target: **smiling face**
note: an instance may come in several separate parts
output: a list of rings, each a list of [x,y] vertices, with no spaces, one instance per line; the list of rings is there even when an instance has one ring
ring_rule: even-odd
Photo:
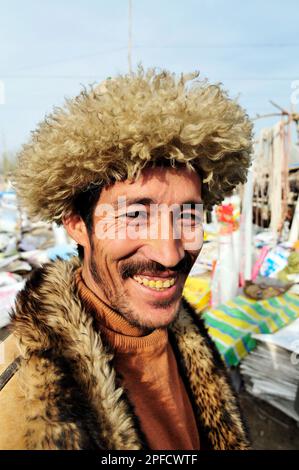
[[[168,326],[175,318],[181,303],[183,286],[203,243],[203,236],[201,202],[201,181],[197,174],[184,168],[175,169],[159,167],[145,169],[139,178],[133,182],[128,181],[118,182],[102,190],[94,212],[92,235],[88,235],[82,224],[82,220],[69,220],[64,224],[69,234],[79,243],[84,246],[83,277],[88,287],[106,303],[123,316],[132,324],[148,329]]]

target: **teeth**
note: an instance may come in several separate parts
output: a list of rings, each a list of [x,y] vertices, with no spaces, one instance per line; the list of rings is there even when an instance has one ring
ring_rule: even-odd
[[[176,279],[172,278],[168,279],[165,281],[159,280],[155,281],[153,280],[149,280],[146,278],[139,276],[133,276],[135,280],[139,283],[149,287],[160,291],[170,287],[174,285]]]

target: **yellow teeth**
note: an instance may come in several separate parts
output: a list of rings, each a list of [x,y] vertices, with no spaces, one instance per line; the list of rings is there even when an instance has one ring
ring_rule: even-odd
[[[151,288],[158,290],[163,290],[170,287],[174,285],[175,281],[175,279],[174,278],[170,278],[164,281],[160,280],[154,281],[155,280],[150,280],[146,278],[139,276],[133,276],[134,280],[135,280],[140,284],[142,284]]]

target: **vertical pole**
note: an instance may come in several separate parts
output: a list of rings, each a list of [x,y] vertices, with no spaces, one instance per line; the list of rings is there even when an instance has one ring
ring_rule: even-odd
[[[253,188],[253,175],[251,167],[248,172],[247,181],[245,185],[243,199],[243,206],[242,210],[243,214],[243,250],[244,248],[243,257],[243,269],[244,280],[251,280],[252,270],[252,210]]]
[[[131,56],[132,52],[132,0],[129,0],[129,13],[128,32],[128,64],[129,72],[131,75],[132,71],[132,60]]]

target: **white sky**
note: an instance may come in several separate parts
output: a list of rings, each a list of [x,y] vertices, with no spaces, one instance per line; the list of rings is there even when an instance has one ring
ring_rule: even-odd
[[[198,70],[211,81],[222,82],[232,97],[240,96],[240,101],[251,117],[261,113],[275,112],[275,108],[268,102],[271,98],[282,106],[289,108],[292,91],[292,82],[299,79],[299,2],[295,0],[253,0],[249,3],[232,0],[132,0],[133,7],[132,50],[133,67],[141,61],[144,67],[155,66],[177,72]],[[30,132],[43,117],[56,105],[62,105],[65,96],[71,97],[79,93],[82,86],[128,70],[127,50],[128,40],[128,0],[25,0],[10,0],[2,3],[0,11],[0,114],[0,153],[5,141],[7,150],[16,150],[29,139]],[[273,123],[275,119],[257,121],[256,130]]]

